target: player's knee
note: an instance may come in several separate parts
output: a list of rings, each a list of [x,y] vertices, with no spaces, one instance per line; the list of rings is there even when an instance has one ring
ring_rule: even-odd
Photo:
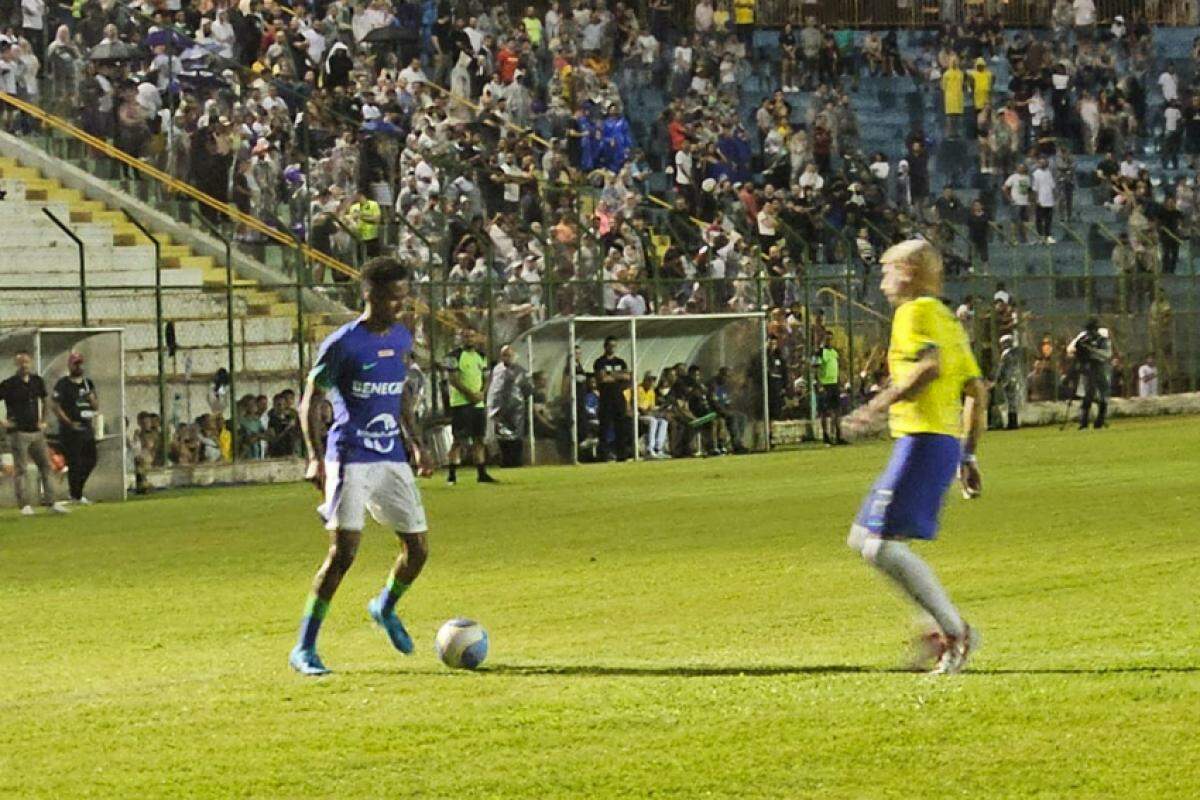
[[[336,571],[341,572],[346,572],[355,561],[357,546],[344,543],[331,545],[328,554],[328,560],[331,568]]]
[[[426,534],[422,532],[414,534],[400,534],[405,546],[406,554],[406,560],[410,566],[418,569],[423,566],[428,556],[428,546]]]
[[[847,545],[862,556],[867,561],[874,563],[882,543],[882,539],[863,526],[855,523],[851,528],[847,541]]]

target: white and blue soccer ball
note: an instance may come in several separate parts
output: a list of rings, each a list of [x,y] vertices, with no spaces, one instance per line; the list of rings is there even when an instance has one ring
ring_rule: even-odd
[[[489,641],[487,632],[480,624],[470,619],[458,618],[447,621],[441,626],[435,640],[435,647],[438,657],[449,667],[459,669],[475,669],[485,660],[488,652]]]

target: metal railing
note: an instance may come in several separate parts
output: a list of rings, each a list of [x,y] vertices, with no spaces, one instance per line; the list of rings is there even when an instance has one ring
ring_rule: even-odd
[[[824,25],[866,28],[886,27],[917,28],[966,20],[971,13],[998,15],[1008,27],[1049,27],[1053,0],[904,0],[761,0],[755,3],[755,26],[779,27],[788,22],[796,24],[811,18]],[[1154,4],[1143,0],[1096,0],[1097,19],[1105,23],[1122,14],[1128,21],[1142,16],[1155,25],[1196,25],[1194,7],[1183,0],[1162,0]],[[675,22],[691,29],[695,1],[675,3]]]

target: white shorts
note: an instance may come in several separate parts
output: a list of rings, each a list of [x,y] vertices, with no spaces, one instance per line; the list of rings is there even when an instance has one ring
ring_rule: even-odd
[[[400,533],[422,533],[427,531],[427,522],[420,493],[410,464],[401,462],[341,463],[333,461],[326,461],[325,502],[317,509],[329,530],[359,531],[363,530],[367,510],[378,523],[392,528]]]

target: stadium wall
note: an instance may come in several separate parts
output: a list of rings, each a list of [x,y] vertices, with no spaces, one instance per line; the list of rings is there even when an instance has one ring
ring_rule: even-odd
[[[1109,400],[1108,418],[1146,417],[1175,415],[1200,415],[1200,392],[1193,392],[1145,398],[1113,398]],[[1023,427],[1054,425],[1078,418],[1079,406],[1077,400],[1071,402],[1069,413],[1067,400],[1026,403],[1022,408],[1020,420]],[[772,422],[772,436],[774,444],[798,444],[804,441],[808,420]]]

